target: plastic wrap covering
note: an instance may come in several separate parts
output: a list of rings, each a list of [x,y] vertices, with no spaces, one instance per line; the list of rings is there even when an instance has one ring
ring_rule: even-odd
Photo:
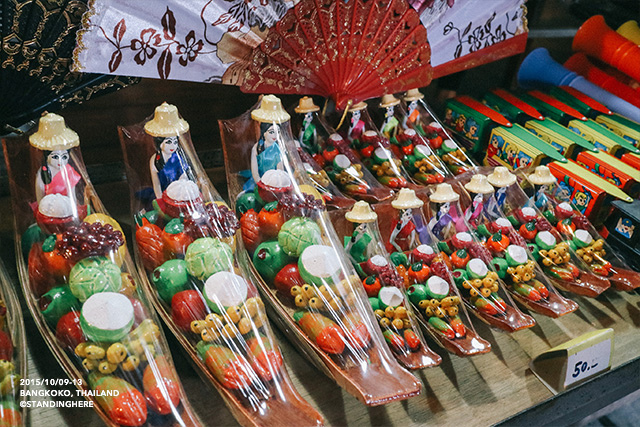
[[[597,275],[607,279],[617,289],[623,291],[629,291],[640,287],[640,273],[631,269],[627,263],[616,254],[603,237],[599,234],[591,223],[571,201],[570,197],[557,183],[556,179],[544,165],[536,168],[534,173],[523,173],[521,185],[530,196],[529,200],[564,238],[575,251],[576,255]],[[616,226],[619,231],[628,232],[628,225],[621,220]]]
[[[303,163],[307,163],[306,156],[311,156],[322,168],[326,176],[347,195],[354,198],[371,202],[375,202],[392,197],[394,191],[383,186],[375,179],[343,137],[336,133],[326,121],[319,108],[310,97],[303,97],[296,108],[292,123],[298,141],[303,149],[301,156]],[[323,194],[327,207],[331,205]]]
[[[358,155],[364,164],[380,183],[392,189],[404,188],[411,185],[411,179],[399,160],[393,152],[389,140],[379,133],[368,112],[366,102],[361,102],[350,107],[347,112],[344,126],[348,128],[341,133]]]
[[[9,174],[15,222],[18,267],[26,301],[40,331],[54,354],[78,388],[91,392],[85,396],[94,402],[94,407],[107,424],[132,426],[151,425],[200,425],[186,399],[159,324],[142,291],[119,224],[107,214],[89,180],[80,152],[78,135],[65,126],[63,117],[48,113],[40,119],[38,130],[26,137],[4,141],[5,157]]]
[[[438,365],[441,361],[441,357],[428,348],[420,331],[418,322],[406,295],[405,283],[396,270],[386,251],[378,228],[377,215],[365,201],[359,201],[350,211],[344,210],[331,212],[330,217],[339,237],[341,237],[348,257],[359,276],[386,341],[400,363],[410,369],[418,369]]]
[[[414,129],[419,135],[427,139],[431,148],[435,151],[436,154],[454,175],[462,174],[475,168],[475,164],[458,145],[449,132],[445,129],[431,109],[424,100],[424,95],[416,89],[411,89],[404,96],[401,104],[405,113],[406,121],[406,127]]]
[[[380,106],[384,111],[384,118],[379,130],[391,143],[390,149],[402,162],[404,168],[416,182],[426,185],[430,184],[441,183],[450,172],[436,155],[429,144],[428,140],[415,130],[408,127],[408,117],[404,111],[400,100],[389,94],[383,96]]]
[[[322,418],[293,388],[283,363],[282,355],[273,336],[254,280],[248,272],[247,260],[241,239],[235,237],[240,225],[233,211],[228,208],[208,179],[195,154],[191,141],[187,122],[179,117],[176,106],[165,103],[156,108],[154,117],[135,125],[119,128],[127,169],[135,227],[138,268],[155,307],[207,380],[214,384],[239,422],[244,425],[274,425],[287,422],[302,425],[317,425],[323,422]],[[279,220],[266,211],[257,221],[267,221],[272,226]]]
[[[20,404],[25,398],[23,394],[24,386],[20,380],[27,377],[26,348],[26,343],[22,311],[14,287],[9,278],[3,263],[0,261],[0,399],[0,424],[4,427],[17,427],[25,425],[27,416]]]
[[[428,231],[435,240],[436,246],[446,258],[452,270],[453,279],[469,309],[482,320],[492,326],[511,332],[534,326],[535,322],[532,317],[522,313],[515,305],[510,295],[506,290],[506,286],[493,266],[491,252],[482,245],[465,219],[459,200],[460,196],[454,191],[450,184],[445,183],[432,187],[429,196],[428,210],[430,217],[429,222],[417,229],[425,236]]]
[[[470,321],[447,269],[440,272],[445,278],[437,276],[438,268],[437,263],[443,259],[438,258],[432,248],[421,243],[418,235],[414,247],[405,251],[389,253],[384,242],[388,241],[389,235],[395,227],[390,226],[397,221],[398,212],[389,201],[375,205],[376,222],[362,224],[368,226],[364,229],[371,238],[362,237],[362,231],[356,223],[349,226],[344,223],[354,221],[355,213],[349,213],[346,219],[339,219],[337,213],[331,213],[334,225],[340,234],[345,230],[351,229],[351,239],[345,239],[345,244],[348,248],[347,252],[354,261],[362,253],[369,254],[369,259],[362,265],[362,270],[376,264],[383,258],[393,266],[405,292],[408,310],[411,310],[436,342],[444,348],[460,356],[467,356],[484,353],[490,351],[490,344],[477,335]],[[381,308],[382,312],[376,311],[382,326],[386,326],[385,316],[390,318],[392,327],[394,319],[387,315],[386,308]],[[370,286],[365,276],[363,283],[365,290],[369,291]],[[378,223],[386,233],[381,236]],[[440,312],[436,307],[443,307]]]
[[[530,252],[539,263],[548,279],[556,286],[563,290],[590,297],[596,297],[610,287],[609,281],[590,272],[589,268],[575,252],[570,243],[533,204],[518,184],[516,176],[512,174],[504,167],[497,167],[492,173],[490,168],[483,168],[482,173],[488,176],[488,181],[495,187],[495,199],[503,214],[524,239]]]
[[[493,258],[492,263],[499,276],[507,286],[506,288],[517,302],[531,310],[555,318],[573,312],[579,307],[576,303],[561,296],[547,279],[533,254],[528,250],[526,241],[502,214],[494,197],[494,188],[487,180],[486,175],[469,173],[458,176],[454,188],[459,195],[465,218],[478,239],[490,253]]]
[[[301,163],[289,125],[289,115],[283,110],[279,98],[264,95],[260,107],[236,119],[220,122],[228,177],[230,197],[235,203],[245,246],[252,258],[252,266],[260,281],[260,288],[267,303],[271,304],[283,329],[311,360],[343,387],[367,405],[376,405],[418,394],[421,387],[419,381],[397,363],[382,336],[358,276],[349,262],[325,212],[325,206],[320,196],[310,184]],[[247,189],[247,180],[257,182],[252,190]]]

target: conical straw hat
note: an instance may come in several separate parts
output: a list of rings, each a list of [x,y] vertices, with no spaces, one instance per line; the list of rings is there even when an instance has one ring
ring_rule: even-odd
[[[146,133],[155,137],[165,137],[178,136],[188,131],[189,129],[189,123],[179,116],[177,106],[163,102],[160,106],[156,107],[153,119],[146,123],[144,127]]]
[[[368,106],[366,102],[363,101],[353,105],[349,108],[349,112],[357,111],[362,110],[367,108]]]
[[[494,169],[494,172],[487,176],[489,183],[495,187],[506,187],[511,185],[516,182],[516,176],[510,172],[507,168],[502,166],[499,166]]]
[[[285,111],[279,98],[273,95],[267,95],[262,98],[261,106],[257,109],[252,111],[251,114],[252,119],[264,123],[275,123],[280,124],[290,120],[290,115]]]
[[[377,220],[377,214],[373,211],[368,203],[363,201],[356,202],[351,210],[345,214],[345,218],[349,221],[355,223],[368,223],[373,222]]]
[[[446,183],[442,183],[437,185],[434,193],[430,195],[429,200],[436,203],[441,203],[454,202],[459,200],[459,195],[455,192],[450,184]]]
[[[425,98],[424,97],[424,95],[417,89],[419,88],[413,88],[406,92],[405,96],[403,98],[405,102],[409,102],[417,100]]]
[[[402,209],[419,208],[423,206],[424,202],[416,196],[415,191],[407,188],[402,188],[398,194],[395,200],[392,201],[392,207],[396,209]]]
[[[536,185],[550,185],[556,183],[556,178],[551,174],[550,169],[546,166],[537,166],[534,172],[527,177],[530,182]]]
[[[393,94],[385,94],[382,98],[380,106],[382,108],[386,108],[392,106],[398,105],[400,102],[400,100],[396,98]]]
[[[313,98],[307,96],[303,96],[299,101],[299,105],[295,107],[295,112],[298,113],[305,113],[319,111],[320,107],[315,104]]]
[[[79,145],[79,138],[77,133],[66,126],[64,118],[62,116],[52,113],[48,113],[40,118],[37,132],[33,134],[29,137],[30,144],[37,149],[50,151],[61,150],[66,150],[75,147]]]
[[[465,188],[470,192],[478,194],[489,194],[494,192],[494,188],[488,181],[486,176],[481,174],[475,174],[467,184],[465,184]]]

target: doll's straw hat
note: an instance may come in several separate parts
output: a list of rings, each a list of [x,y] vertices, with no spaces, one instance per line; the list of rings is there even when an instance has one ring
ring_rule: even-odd
[[[33,134],[29,137],[30,144],[37,149],[50,151],[70,149],[79,145],[79,138],[77,133],[66,126],[64,118],[62,116],[52,113],[48,113],[40,118],[37,132]]]
[[[415,191],[407,188],[402,188],[395,199],[391,203],[393,208],[398,209],[404,209],[419,208],[423,206],[424,202],[416,196]]]
[[[393,94],[385,94],[382,98],[380,106],[381,108],[385,108],[397,105],[400,103],[400,100],[396,98]]]
[[[556,178],[551,174],[550,169],[546,166],[537,166],[532,174],[528,175],[527,179],[535,185],[550,185],[556,183]]]
[[[410,102],[425,98],[424,97],[424,95],[417,89],[419,88],[415,88],[408,90],[403,98],[405,102]]]
[[[262,123],[273,123],[280,124],[290,120],[290,115],[285,111],[279,98],[273,95],[267,95],[262,98],[262,101],[260,107],[252,111],[251,114],[252,119]]]
[[[497,166],[494,170],[487,178],[489,183],[495,187],[506,187],[511,185],[516,182],[516,176],[510,172],[507,168],[502,166]]]
[[[475,174],[468,183],[463,186],[470,192],[477,194],[489,194],[494,192],[494,188],[488,181],[486,176],[481,174]]]
[[[357,201],[351,210],[345,214],[345,218],[350,222],[355,223],[368,223],[373,222],[377,220],[377,214],[373,211],[368,203],[364,201]]]
[[[363,110],[367,108],[367,103],[363,101],[351,106],[348,111],[352,112],[355,111]]]
[[[165,137],[178,136],[188,131],[189,129],[189,123],[179,116],[177,106],[163,102],[160,106],[156,107],[153,119],[146,123],[144,127],[146,133],[155,137]]]
[[[299,105],[295,107],[295,112],[298,113],[305,113],[319,111],[320,107],[315,104],[313,99],[311,97],[305,96],[299,100]]]
[[[437,185],[434,193],[429,196],[430,201],[437,203],[441,203],[454,202],[459,200],[459,195],[455,192],[450,184],[446,183],[442,183]]]

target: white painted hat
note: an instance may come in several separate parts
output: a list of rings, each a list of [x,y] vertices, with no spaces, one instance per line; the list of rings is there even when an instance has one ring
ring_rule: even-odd
[[[145,132],[154,137],[166,137],[177,136],[186,132],[189,130],[189,123],[179,116],[177,106],[163,102],[160,106],[156,107],[154,114],[154,118],[144,125]]]
[[[280,124],[290,120],[290,115],[285,111],[279,98],[273,95],[264,95],[261,104],[259,108],[252,111],[251,114],[252,119],[262,123],[275,123]]]
[[[33,134],[29,137],[30,144],[37,149],[51,151],[70,149],[79,145],[79,138],[77,133],[66,126],[64,118],[62,116],[52,113],[48,113],[40,118],[37,132]]]
[[[497,166],[494,170],[487,178],[489,183],[495,187],[506,187],[511,185],[516,182],[516,176],[510,172],[507,168],[502,166]]]
[[[377,214],[373,211],[368,203],[364,201],[357,201],[351,210],[345,214],[345,218],[349,221],[355,223],[368,223],[373,222],[377,220]]]
[[[424,202],[416,196],[415,191],[407,188],[402,188],[398,194],[395,200],[392,201],[392,207],[396,209],[402,209],[419,208],[423,206]]]
[[[556,177],[551,174],[550,169],[546,166],[537,166],[532,174],[528,175],[527,179],[532,183],[536,185],[550,185],[556,183]]]
[[[430,195],[430,201],[437,203],[441,203],[454,202],[459,200],[459,195],[455,192],[450,184],[446,183],[442,183],[437,185],[434,193]]]
[[[468,183],[463,186],[470,192],[478,194],[489,194],[494,192],[494,188],[488,181],[486,176],[481,174],[475,174]]]

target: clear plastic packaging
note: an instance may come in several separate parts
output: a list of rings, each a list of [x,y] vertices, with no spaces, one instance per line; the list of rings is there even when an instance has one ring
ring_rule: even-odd
[[[153,305],[200,370],[200,374],[215,386],[239,422],[244,425],[276,425],[286,423],[298,425],[319,425],[323,423],[322,416],[301,397],[292,385],[283,363],[283,358],[269,326],[263,302],[258,293],[255,280],[249,273],[248,260],[238,233],[240,225],[233,211],[229,209],[210,182],[195,154],[190,138],[188,123],[180,117],[175,106],[164,103],[156,108],[155,115],[138,124],[118,128],[126,165],[135,225],[137,266]],[[265,227],[274,225],[278,219],[266,212],[257,220]]]
[[[282,108],[279,98],[268,95],[262,98],[260,107],[236,119],[220,121],[230,195],[240,219],[245,246],[252,259],[252,266],[259,279],[259,286],[265,302],[271,306],[283,330],[289,331],[289,336],[319,368],[365,404],[372,406],[410,397],[420,392],[421,383],[397,363],[384,340],[357,275],[347,258],[326,213],[321,197],[309,183],[307,175],[302,168],[289,125],[289,116]],[[260,226],[256,219],[260,214],[280,218],[268,226]],[[252,207],[244,212],[239,208],[248,196],[254,201]],[[252,175],[256,184],[253,191],[246,189],[247,175]],[[256,174],[246,172],[250,167]],[[263,154],[272,153],[272,158]]]
[[[21,403],[25,398],[22,394],[24,387],[20,380],[27,377],[26,348],[26,343],[22,311],[13,285],[6,271],[4,264],[0,260],[0,398],[0,425],[7,427],[17,427],[25,425],[28,415],[21,407]]]
[[[408,127],[408,116],[404,113],[400,100],[389,94],[383,96],[380,106],[384,111],[384,119],[380,127],[380,132],[391,142],[391,150],[402,162],[404,168],[416,182],[425,185],[440,183],[451,173],[434,153],[427,139],[421,135],[414,129]]]
[[[140,281],[127,251],[123,233],[118,223],[107,214],[88,178],[80,152],[78,135],[66,126],[62,117],[48,113],[40,119],[37,130],[17,139],[4,139],[4,150],[10,182],[15,222],[17,263],[25,299],[37,326],[53,353],[79,389],[86,391],[85,397],[94,403],[94,408],[108,425],[201,425],[191,409],[174,368],[169,350],[156,316],[138,285]]]
[[[629,291],[640,287],[640,273],[632,270],[626,262],[619,257],[586,217],[573,204],[569,196],[562,198],[563,192],[554,177],[546,166],[538,166],[533,173],[521,173],[521,186],[529,196],[529,200],[564,238],[569,240],[569,244],[576,253],[595,274],[608,279],[615,288],[621,291]]]
[[[404,96],[402,100],[402,107],[405,113],[406,121],[406,127],[414,129],[420,135],[428,140],[429,144],[436,154],[454,175],[458,175],[474,169],[478,166],[468,157],[451,135],[444,127],[437,117],[423,99],[424,95],[417,89],[411,89]]]
[[[489,168],[482,168],[480,172],[488,176],[488,182],[495,187],[495,199],[503,214],[525,240],[529,251],[539,263],[548,279],[558,288],[574,293],[590,297],[596,297],[610,287],[609,281],[590,272],[589,268],[582,259],[578,257],[567,239],[542,215],[519,185],[516,176],[512,174],[504,167],[497,167],[493,171]]]
[[[377,256],[383,256],[393,265],[405,291],[405,296],[420,322],[436,342],[447,350],[459,356],[468,356],[490,352],[491,345],[477,335],[470,321],[446,266],[439,264],[442,260],[430,246],[421,242],[419,234],[415,238],[413,246],[407,247],[405,251],[389,253],[385,247],[390,235],[395,228],[391,225],[397,221],[399,211],[392,206],[392,202],[383,202],[374,206],[378,221],[366,227],[373,237],[367,247],[368,252],[374,256],[369,258],[375,261]],[[359,254],[358,246],[362,247],[363,237],[357,243],[352,240],[344,243],[352,246],[347,252],[353,258]],[[335,217],[334,222],[338,231],[347,228],[344,224],[337,226]],[[378,226],[378,222],[388,234],[381,235]],[[367,289],[366,278],[363,284]],[[381,317],[383,313],[375,313]],[[357,237],[355,230],[352,234]],[[335,212],[331,216],[337,216]],[[367,261],[368,265],[373,261]]]
[[[378,228],[377,215],[366,202],[360,201],[350,210],[332,211],[330,215],[334,227],[339,237],[343,240],[346,254],[358,274],[385,339],[398,361],[404,366],[410,369],[419,369],[438,365],[441,361],[441,357],[429,349],[423,337],[417,320],[407,297],[405,283],[396,270],[386,251]]]
[[[366,102],[361,102],[350,107],[347,111],[344,126],[349,128],[339,133],[349,142],[364,164],[378,181],[389,188],[396,189],[408,187],[412,182],[402,163],[393,152],[389,140],[379,133],[368,112]]]
[[[314,104],[312,98],[302,97],[296,107],[292,125],[294,130],[294,135],[298,135],[298,141],[303,150],[300,154],[303,164],[308,163],[305,156],[312,156],[316,163],[321,166],[326,176],[347,195],[356,199],[375,202],[389,198],[393,196],[393,190],[383,186],[377,181],[363,164],[345,139],[333,130],[320,112],[318,106]]]
[[[529,251],[525,240],[502,214],[494,197],[494,188],[487,180],[486,175],[469,173],[458,176],[454,185],[455,190],[460,196],[465,218],[477,237],[490,252],[493,257],[492,263],[499,276],[507,286],[506,288],[517,302],[533,311],[556,318],[572,312],[578,308],[578,304],[561,296],[547,279],[533,255]]]
[[[444,183],[430,188],[428,208],[430,218],[423,228],[425,233],[430,233],[436,241],[438,250],[447,255],[454,281],[469,309],[479,318],[490,325],[511,332],[534,326],[535,321],[532,317],[521,312],[514,303],[504,284],[493,266],[491,252],[480,243],[465,219],[459,200],[460,196],[453,189],[450,184]]]

